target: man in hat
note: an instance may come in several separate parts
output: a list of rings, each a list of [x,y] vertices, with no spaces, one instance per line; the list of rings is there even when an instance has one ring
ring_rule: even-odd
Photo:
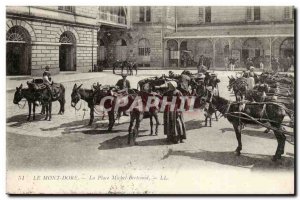
[[[194,88],[193,89],[192,93],[200,96],[204,95],[203,92],[204,92],[203,87],[205,87],[205,81],[204,83],[205,75],[203,73],[199,73],[197,76],[196,80],[195,78],[196,82],[196,87]]]
[[[117,81],[116,86],[118,86],[121,91],[119,92],[126,92],[124,93],[128,94],[128,89],[130,89],[130,83],[127,79],[126,80],[127,76],[126,74],[122,74],[122,79],[118,80],[118,83]],[[124,110],[123,114],[124,116],[128,116],[128,115]]]
[[[220,83],[220,79],[218,79],[216,74],[215,73],[211,73],[210,76],[210,77],[207,83],[207,86],[211,86],[213,91],[214,96],[215,95],[218,95],[219,94],[218,87],[218,83]]]
[[[122,74],[122,79],[118,80],[118,83],[117,81],[116,86],[118,86],[121,90],[126,89],[130,89],[130,83],[127,79],[126,80],[127,76],[126,74]]]

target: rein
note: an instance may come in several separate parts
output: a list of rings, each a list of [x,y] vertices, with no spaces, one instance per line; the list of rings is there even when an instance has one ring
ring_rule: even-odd
[[[82,101],[80,101],[80,106],[77,110],[76,105],[74,107],[75,111],[79,111],[80,110],[82,105]]]
[[[229,101],[226,105],[224,105],[219,109],[218,109],[220,113],[219,116],[220,119],[223,115],[226,119],[226,116],[229,110],[232,103],[232,102]],[[223,113],[224,111],[224,115]]]
[[[18,107],[21,109],[25,109],[24,108],[26,104],[27,100],[25,99],[23,106],[19,106],[21,105],[18,103]]]

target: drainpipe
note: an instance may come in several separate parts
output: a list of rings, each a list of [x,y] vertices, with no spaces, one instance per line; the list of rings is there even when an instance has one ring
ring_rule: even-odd
[[[94,67],[93,58],[93,54],[94,40],[94,28],[95,28],[93,25],[92,34],[92,73],[94,71]]]
[[[177,31],[177,6],[175,6],[175,34]]]

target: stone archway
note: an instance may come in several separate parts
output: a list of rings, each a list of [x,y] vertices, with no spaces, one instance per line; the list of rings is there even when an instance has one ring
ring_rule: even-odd
[[[219,38],[215,43],[215,62],[214,66],[218,68],[224,68],[224,66],[228,63],[226,63],[230,56],[229,45],[229,41],[225,39]]]
[[[287,38],[281,43],[280,48],[280,57],[290,57],[294,56],[294,39],[292,38]]]
[[[263,44],[262,43],[259,39],[255,38],[249,38],[243,43],[242,50],[242,56],[244,60],[248,58],[247,57],[253,58],[254,57],[258,57],[264,54]]]
[[[127,58],[127,43],[124,39],[120,39],[116,42],[115,47],[116,54],[115,52],[116,60],[121,61],[125,61]]]
[[[24,27],[18,25],[12,27],[7,31],[6,38],[7,42],[6,49],[6,74],[9,75],[30,75],[31,73],[31,37],[29,33]]]
[[[144,38],[143,38],[139,40],[138,45],[138,61],[139,65],[144,66],[150,66],[150,43],[148,39]]]
[[[172,39],[167,41],[167,48],[168,52],[166,56],[168,62],[167,65],[169,67],[174,67],[174,66],[178,67],[179,52],[178,47],[178,42],[176,40]]]
[[[76,38],[73,33],[69,31],[66,31],[61,34],[59,41],[61,44],[59,48],[59,65],[60,71],[76,71]]]
[[[98,42],[98,59],[99,61],[103,61],[107,59],[106,56],[106,47],[105,43],[103,39],[99,39]]]

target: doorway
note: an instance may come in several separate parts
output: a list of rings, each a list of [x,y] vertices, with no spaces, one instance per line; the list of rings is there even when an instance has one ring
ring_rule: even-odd
[[[60,71],[76,71],[76,50],[75,46],[76,42],[75,36],[69,31],[67,31],[63,33],[60,38],[60,42],[61,44],[59,48],[59,65]]]
[[[6,75],[30,75],[31,73],[31,45],[30,47],[31,40],[30,36],[27,30],[24,28],[20,26],[14,26],[7,32],[6,57]]]

